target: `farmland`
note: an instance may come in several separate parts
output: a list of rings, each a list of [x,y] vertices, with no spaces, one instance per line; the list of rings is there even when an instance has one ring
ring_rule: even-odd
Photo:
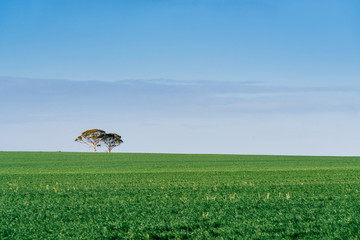
[[[0,239],[275,239],[360,239],[360,157],[267,156],[245,155],[200,155],[178,154],[93,153],[36,152],[0,152]]]

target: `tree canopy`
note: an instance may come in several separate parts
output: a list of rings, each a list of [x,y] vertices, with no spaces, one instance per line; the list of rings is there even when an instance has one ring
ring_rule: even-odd
[[[121,138],[121,136],[115,133],[106,133],[105,131],[97,129],[90,129],[92,130],[87,130],[83,132],[80,136],[79,136],[74,140],[77,142],[83,143],[93,148],[95,153],[97,147],[104,146],[108,152],[111,152],[113,148],[114,148],[120,145],[123,141]]]
[[[124,141],[121,138],[121,136],[115,133],[106,133],[101,136],[101,144],[104,144],[108,152],[111,152],[113,148],[119,146]]]
[[[102,130],[96,129],[92,129],[84,131],[80,136],[79,136],[74,140],[77,142],[83,143],[93,148],[94,152],[96,152],[96,147],[98,147],[101,140],[101,138],[106,132]]]

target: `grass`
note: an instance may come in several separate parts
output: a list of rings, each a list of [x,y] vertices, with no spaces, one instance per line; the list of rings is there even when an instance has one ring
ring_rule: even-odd
[[[227,155],[144,154],[121,153],[6,152],[0,152],[0,239],[296,239],[360,239],[360,157],[263,156]]]

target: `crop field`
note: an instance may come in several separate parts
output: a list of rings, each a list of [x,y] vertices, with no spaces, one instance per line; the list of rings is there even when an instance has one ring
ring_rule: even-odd
[[[360,239],[360,157],[265,156],[245,155],[197,155],[175,154],[90,153],[39,152],[0,152],[0,239],[297,239]]]

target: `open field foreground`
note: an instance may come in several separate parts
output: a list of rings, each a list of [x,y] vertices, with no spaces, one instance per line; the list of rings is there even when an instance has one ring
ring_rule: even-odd
[[[360,239],[360,157],[323,157],[277,156],[213,155],[106,153],[84,153],[0,152],[0,239],[274,239]]]

